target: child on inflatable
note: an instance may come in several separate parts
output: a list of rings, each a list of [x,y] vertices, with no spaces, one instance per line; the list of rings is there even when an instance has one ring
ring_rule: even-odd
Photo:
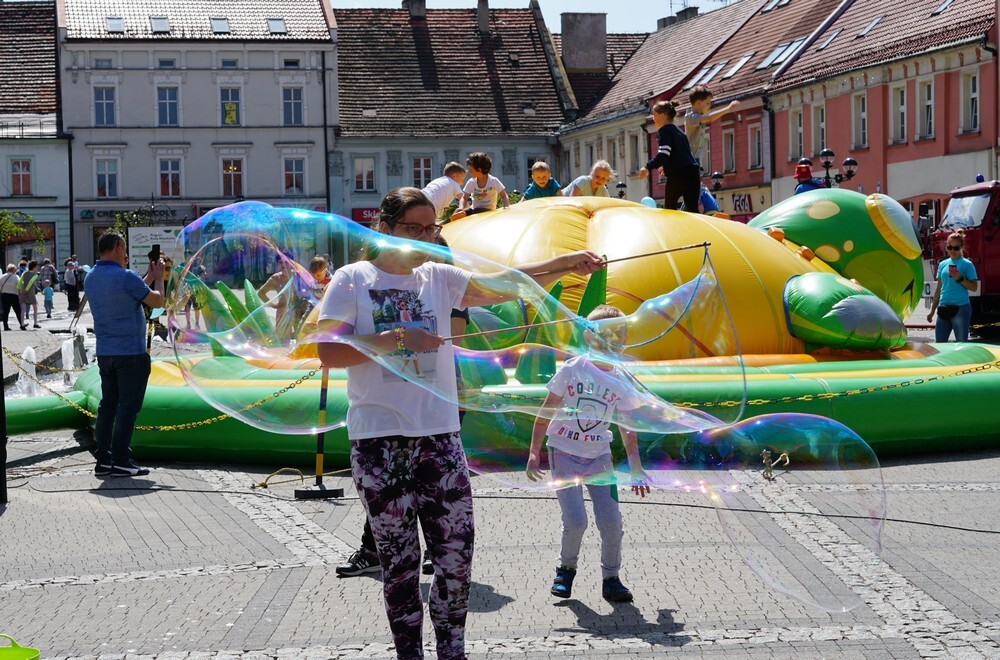
[[[448,162],[443,169],[443,176],[434,179],[421,190],[431,201],[434,206],[437,218],[441,218],[443,211],[456,200],[460,200],[462,196],[467,173],[464,167],[457,162]]]
[[[599,160],[593,164],[589,174],[580,176],[573,180],[569,186],[562,190],[563,196],[586,196],[609,197],[606,184],[612,177],[616,176],[607,160]]]
[[[655,157],[639,170],[640,177],[645,177],[649,171],[662,168],[667,180],[665,188],[664,209],[675,210],[679,209],[678,198],[682,197],[686,208],[697,209],[701,189],[700,168],[692,153],[688,140],[684,133],[673,123],[676,117],[677,101],[659,101],[653,107],[652,117],[657,130],[659,148]]]
[[[543,161],[539,161],[534,163],[531,169],[531,174],[532,182],[525,191],[521,200],[527,200],[545,197],[562,196],[562,191],[559,183],[556,179],[552,177],[549,165]]]
[[[481,152],[474,152],[469,155],[466,162],[471,177],[465,186],[464,193],[457,210],[452,214],[451,219],[455,220],[466,216],[496,210],[498,197],[502,200],[504,209],[509,208],[510,202],[503,183],[495,177],[489,174],[492,167],[492,161],[488,154]]]

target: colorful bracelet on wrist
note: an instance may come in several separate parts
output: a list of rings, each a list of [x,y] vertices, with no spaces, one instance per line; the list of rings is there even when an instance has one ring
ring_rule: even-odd
[[[398,326],[393,329],[393,333],[396,341],[396,347],[398,351],[402,352],[406,350],[405,343],[405,332],[406,328],[403,326]]]

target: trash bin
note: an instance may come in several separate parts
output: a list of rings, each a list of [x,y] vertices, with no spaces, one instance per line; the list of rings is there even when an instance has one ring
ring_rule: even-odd
[[[0,660],[38,660],[41,652],[37,649],[19,646],[11,636],[4,634],[0,634],[0,638],[4,638],[10,641],[10,646],[0,646]]]

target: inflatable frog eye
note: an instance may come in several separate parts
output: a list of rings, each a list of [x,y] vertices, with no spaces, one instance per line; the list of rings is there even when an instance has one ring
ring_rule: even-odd
[[[914,259],[919,258],[922,252],[912,219],[903,207],[887,196],[879,194],[871,194],[866,199],[866,206],[870,217],[875,227],[883,238],[905,259]]]

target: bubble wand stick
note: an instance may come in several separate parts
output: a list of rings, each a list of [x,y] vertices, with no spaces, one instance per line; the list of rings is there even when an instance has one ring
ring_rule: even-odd
[[[500,328],[471,333],[443,337],[445,341],[452,341],[465,338],[482,336],[517,330],[523,330],[550,325],[560,324],[577,320],[573,318],[566,318],[545,322]],[[711,242],[703,242],[653,252],[607,260],[603,262],[604,267],[608,264],[618,262],[698,248],[706,248],[710,246]],[[562,271],[547,271],[534,274],[538,276]],[[564,269],[568,271],[573,269]]]

